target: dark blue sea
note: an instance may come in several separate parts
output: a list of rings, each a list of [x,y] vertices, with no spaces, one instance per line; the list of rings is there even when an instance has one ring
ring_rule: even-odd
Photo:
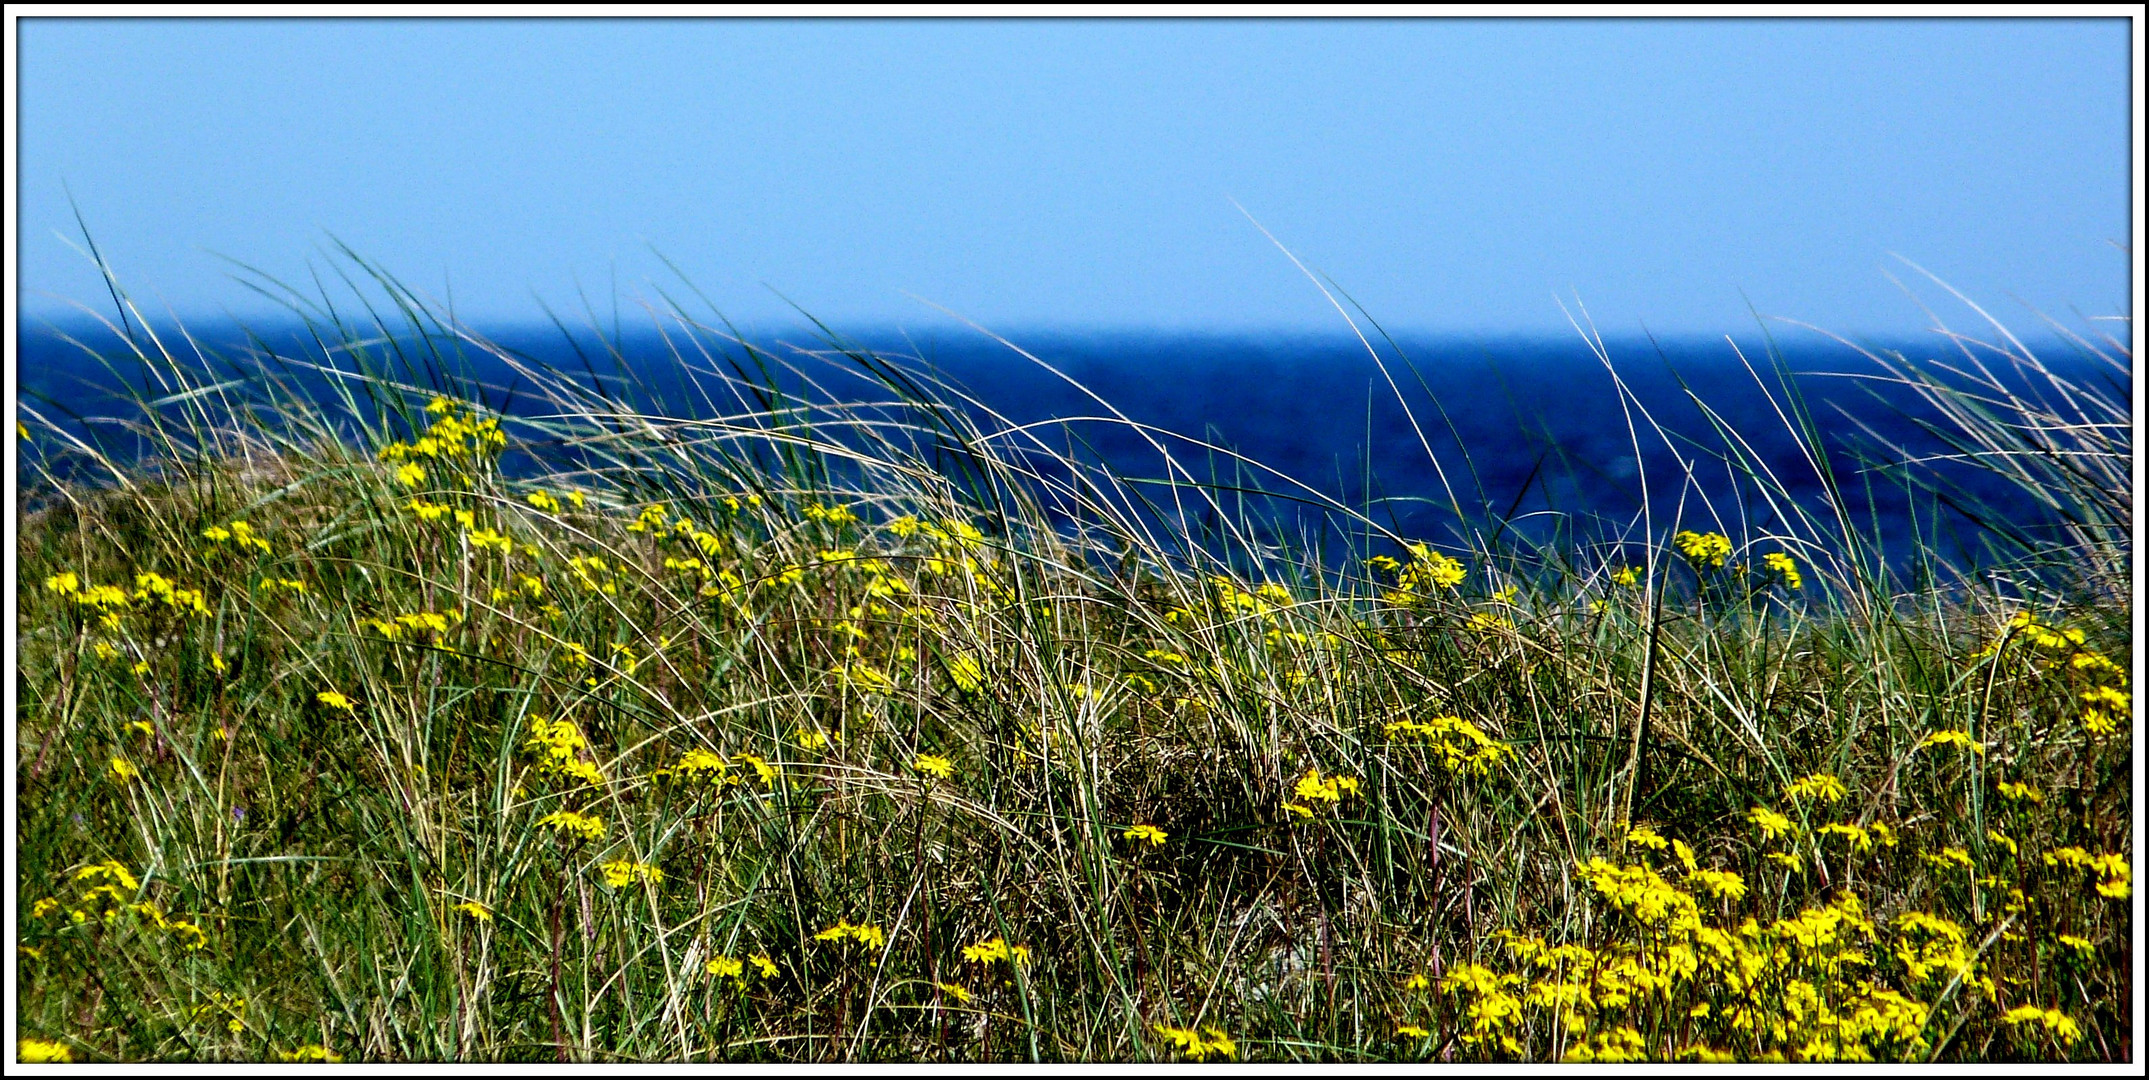
[[[1904,462],[1948,450],[1942,419],[1855,348],[1812,336],[1771,338],[1753,331],[1710,340],[1607,339],[1603,358],[1583,339],[1416,337],[1362,343],[1354,337],[1038,333],[1007,336],[1042,365],[983,335],[778,334],[752,344],[646,333],[504,327],[482,332],[499,345],[654,411],[709,412],[701,382],[685,380],[680,355],[700,369],[742,371],[808,395],[878,401],[890,395],[856,356],[875,352],[963,387],[986,427],[1069,421],[1040,429],[1048,445],[1137,478],[1167,475],[1154,438],[1196,479],[1218,483],[1277,532],[1330,544],[1350,538],[1323,499],[1357,510],[1400,535],[1443,542],[1512,540],[1597,548],[1644,542],[1644,484],[1656,537],[1681,527],[1745,537],[1796,532],[1764,495],[1772,487],[1834,530],[1845,515],[1893,566],[1933,556],[1958,569],[2001,562],[2066,518],[1981,469]],[[135,363],[99,364],[88,352],[124,357],[125,347],[102,327],[23,324],[17,385],[25,407],[124,456],[135,450],[117,421],[133,412],[128,394],[158,393]],[[540,408],[502,363],[451,343],[407,341],[375,352],[418,385],[468,377],[491,406],[512,414]],[[219,331],[189,326],[207,354],[245,362],[320,359],[319,343],[294,327]],[[2029,345],[2054,370],[2094,392],[2130,401],[2131,375],[2063,340]],[[1923,365],[1970,362],[1960,347],[1936,338],[1860,342],[1866,350]],[[59,476],[81,465],[51,454],[30,460]],[[2003,361],[1975,354],[2011,383]]]

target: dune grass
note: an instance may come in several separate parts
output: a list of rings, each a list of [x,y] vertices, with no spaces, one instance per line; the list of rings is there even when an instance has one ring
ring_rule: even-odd
[[[1362,508],[1327,506],[1362,543],[1345,557],[1282,537],[1239,497],[1171,464],[1154,484],[1095,467],[1049,431],[1010,428],[924,371],[836,343],[833,366],[794,365],[672,305],[657,315],[701,407],[658,411],[612,379],[548,370],[501,351],[385,275],[358,273],[358,303],[294,299],[316,338],[308,355],[228,357],[152,334],[119,292],[147,457],[120,461],[28,407],[19,435],[75,472],[26,491],[18,549],[17,1052],[21,1060],[878,1061],[2132,1060],[2131,435],[2125,399],[2057,375],[2018,342],[1963,339],[1957,372],[1878,356],[1933,401],[1955,452],[2005,471],[2068,529],[2018,535],[2014,566],[1903,583],[1873,551],[1795,394],[1777,396],[1836,500],[1780,507],[1774,534],[1706,505],[1589,543],[1534,548],[1494,523],[1444,538],[1392,537]],[[458,351],[512,366],[522,408],[458,376]],[[1784,490],[1728,428],[1721,457],[1769,495]],[[2130,353],[2080,342],[2123,373]],[[1628,402],[1636,441],[1662,435]]]

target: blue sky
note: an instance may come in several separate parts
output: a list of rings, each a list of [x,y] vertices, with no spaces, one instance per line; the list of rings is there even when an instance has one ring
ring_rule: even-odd
[[[141,298],[191,317],[263,310],[218,255],[303,280],[333,235],[476,321],[528,321],[542,299],[579,321],[578,286],[604,311],[674,285],[652,244],[729,314],[754,327],[789,321],[783,296],[845,329],[953,327],[934,303],[999,329],[1323,330],[1341,326],[1319,294],[1232,204],[1238,203],[1388,325],[1417,332],[1569,334],[1555,296],[1578,296],[1606,332],[1718,333],[1751,329],[1745,304],[1859,335],[1917,331],[1926,316],[1886,278],[1898,252],[2022,323],[2020,300],[2062,318],[2129,311],[2129,115],[2128,23],[2105,21],[371,21],[22,20],[19,24],[19,248],[23,310],[35,317],[103,294],[72,238],[71,190],[101,247]]]

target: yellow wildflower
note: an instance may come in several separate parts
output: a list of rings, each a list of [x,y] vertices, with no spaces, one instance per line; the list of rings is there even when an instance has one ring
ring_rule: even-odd
[[[983,686],[984,674],[982,665],[975,655],[967,653],[956,653],[943,658],[943,666],[960,691],[964,693],[975,693]]]
[[[291,1051],[279,1054],[283,1061],[295,1063],[340,1063],[344,1060],[342,1056],[333,1052],[318,1044],[308,1044]]]
[[[675,765],[657,770],[652,775],[657,780],[683,784],[732,782],[729,772],[731,765],[722,755],[706,750],[696,749],[685,752]]]
[[[468,534],[468,540],[472,547],[481,550],[496,548],[503,554],[511,554],[514,545],[510,538],[491,529],[477,529]]]
[[[1748,820],[1762,830],[1764,841],[1773,841],[1792,832],[1793,824],[1789,818],[1769,809],[1756,806],[1749,811]]]
[[[1345,794],[1356,794],[1360,785],[1356,778],[1334,775],[1323,778],[1317,766],[1309,766],[1307,772],[1297,779],[1293,789],[1297,798],[1312,802],[1316,801],[1337,804]]]
[[[963,959],[989,966],[996,961],[1004,961],[1019,966],[1028,965],[1030,958],[1030,952],[1026,945],[1010,945],[999,936],[975,945],[962,947]]]
[[[572,811],[555,811],[539,819],[536,824],[541,827],[550,828],[559,833],[572,833],[591,840],[601,837],[605,830],[605,825],[600,819]]]
[[[918,754],[912,765],[916,770],[945,780],[952,776],[953,766],[951,761],[946,757],[930,754]]]
[[[1714,896],[1734,902],[1743,899],[1746,892],[1746,886],[1741,876],[1737,872],[1702,869],[1690,872],[1689,879],[1707,888]]]
[[[206,933],[190,921],[174,920],[167,924],[167,928],[174,936],[184,939],[184,947],[189,950],[198,950],[206,945]]]
[[[1673,543],[1688,560],[1697,566],[1723,567],[1733,548],[1728,536],[1714,532],[1700,533],[1689,530],[1682,530],[1674,535]]]
[[[1919,748],[1948,745],[1956,746],[1975,754],[1982,755],[1987,751],[1985,745],[1974,740],[1966,731],[1951,729],[1933,732],[1920,742]]]
[[[1153,1029],[1184,1056],[1192,1060],[1199,1060],[1212,1052],[1232,1056],[1236,1054],[1236,1043],[1221,1030],[1212,1027],[1198,1030],[1191,1028],[1178,1028],[1162,1024],[1152,1024]]]
[[[1137,844],[1146,841],[1153,846],[1162,846],[1168,837],[1164,831],[1151,824],[1144,823],[1132,826],[1123,833],[1124,838]]]
[[[64,1043],[33,1038],[23,1038],[18,1040],[18,1060],[23,1063],[71,1063],[75,1060],[71,1048]]]
[[[1792,782],[1784,788],[1785,797],[1792,799],[1809,799],[1830,803],[1838,802],[1847,796],[1847,790],[1838,778],[1829,773],[1816,773]]]
[[[1789,554],[1781,552],[1769,552],[1762,557],[1769,571],[1782,579],[1787,588],[1795,590],[1802,588],[1802,578],[1796,563]]]
[[[317,692],[316,700],[325,706],[354,714],[355,708],[353,701],[344,694],[334,691]]]
[[[1868,831],[1859,825],[1848,823],[1831,823],[1821,827],[1817,833],[1822,836],[1839,835],[1844,836],[1846,845],[1851,850],[1862,853],[1871,850],[1872,842]]]
[[[779,775],[778,768],[757,755],[742,752],[734,755],[732,760],[736,763],[745,764],[752,767],[763,784],[770,790],[774,791]]]
[[[603,863],[600,868],[609,887],[621,888],[637,880],[646,883],[662,882],[663,876],[662,870],[654,866],[627,859],[620,859]]]
[[[871,924],[853,925],[842,919],[838,924],[815,934],[817,940],[840,942],[847,939],[872,948],[881,948],[885,943],[886,937],[884,929]]]
[[[1669,847],[1669,842],[1647,825],[1636,825],[1628,831],[1627,840],[1653,850],[1664,850]]]
[[[2056,1009],[2043,1009],[2033,1005],[2023,1005],[2008,1011],[2001,1018],[2004,1023],[2015,1026],[2034,1021],[2042,1025],[2064,1045],[2071,1045],[2080,1038],[2081,1032],[2077,1023]]]

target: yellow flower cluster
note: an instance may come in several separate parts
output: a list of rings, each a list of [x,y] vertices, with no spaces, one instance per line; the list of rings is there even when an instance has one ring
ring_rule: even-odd
[[[194,1008],[190,1013],[195,1020],[207,1019],[220,1014],[226,1018],[225,1028],[235,1036],[245,1030],[244,1015],[247,999],[238,997],[228,997],[212,989],[209,993],[209,1001]]]
[[[1829,773],[1816,773],[1797,780],[1785,786],[1783,790],[1785,797],[1794,800],[1811,800],[1833,804],[1847,797],[1847,791],[1840,779]]]
[[[811,520],[823,522],[832,526],[837,526],[858,522],[858,517],[847,507],[825,505],[810,502],[801,508],[804,516]]]
[[[1466,577],[1466,569],[1462,563],[1421,543],[1411,543],[1406,545],[1411,557],[1409,563],[1400,563],[1389,556],[1377,556],[1367,561],[1368,567],[1395,575],[1396,587],[1382,595],[1386,602],[1399,607],[1409,607],[1425,602],[1436,589],[1453,589]]]
[[[1623,1026],[1598,1035],[1592,1040],[1579,1042],[1562,1057],[1562,1062],[1577,1063],[1626,1063],[1648,1061],[1651,1057],[1643,1037],[1633,1027]]]
[[[770,790],[774,790],[780,777],[778,768],[757,755],[742,752],[734,755],[732,760],[736,763],[746,765],[754,769],[759,780]]]
[[[2120,722],[2131,716],[2131,696],[2128,691],[2110,686],[2099,686],[2081,694],[2081,700],[2086,704],[2082,717],[2085,729],[2100,736],[2111,735],[2120,730]]]
[[[662,881],[664,876],[662,870],[655,866],[628,859],[618,859],[603,863],[600,868],[608,886],[617,889],[638,881],[644,883],[657,883]]]
[[[737,783],[739,778],[730,774],[731,765],[722,755],[703,749],[686,751],[674,765],[658,769],[651,774],[652,779],[682,786],[714,786]]]
[[[1796,590],[1802,588],[1802,576],[1796,563],[1789,554],[1781,552],[1768,552],[1763,557],[1764,563],[1770,573],[1776,577],[1780,578],[1788,589]]]
[[[2028,783],[2016,783],[2001,781],[1997,786],[1999,793],[2010,801],[2025,801],[2041,805],[2044,800],[2044,795],[2040,790]]]
[[[501,451],[506,446],[506,437],[497,418],[479,418],[469,407],[436,395],[424,410],[431,418],[421,437],[411,442],[396,441],[383,446],[377,455],[382,462],[401,463],[415,457],[446,461],[459,465],[473,463]]]
[[[546,815],[535,822],[539,827],[550,828],[557,833],[572,834],[591,840],[601,838],[605,831],[605,826],[602,820],[589,815],[563,810]]]
[[[401,614],[390,620],[374,619],[365,620],[366,625],[372,628],[377,635],[391,641],[402,640],[406,634],[427,634],[438,635],[446,632],[452,623],[460,621],[462,617],[459,611],[451,610],[443,612],[433,612],[429,611]]]
[[[2071,846],[2056,849],[2043,855],[2043,861],[2048,866],[2065,866],[2086,872],[2099,878],[2095,892],[2110,899],[2123,900],[2131,896],[2131,863],[2122,853],[2095,854],[2081,847]]]
[[[1733,549],[1731,541],[1723,534],[1713,532],[1699,533],[1689,530],[1683,530],[1676,533],[1673,538],[1674,545],[1696,568],[1704,566],[1722,568]]]
[[[1623,866],[1594,858],[1578,867],[1595,894],[1632,919],[1633,938],[1598,950],[1501,932],[1514,959],[1540,974],[1499,973],[1477,964],[1457,966],[1441,981],[1444,991],[1461,997],[1471,1028],[1459,1041],[1523,1057],[1524,1019],[1542,1014],[1575,1040],[1566,1051],[1567,1060],[1600,1061],[1667,1057],[1727,1060],[1736,1055],[1763,1060],[1864,1060],[1922,1052],[1928,1007],[1859,973],[1872,971],[1879,932],[1852,894],[1766,926],[1750,918],[1734,929],[1705,923],[1694,897],[1647,866]],[[1910,969],[1915,979],[1943,973],[1984,989],[1990,986],[1960,947],[1960,929],[1940,919],[1933,922],[1958,936],[1934,936],[1914,917],[1898,921],[1898,953],[1924,966]],[[1685,1036],[1704,1039],[1680,1049],[1643,1047],[1620,1018],[1643,1016],[1663,1007],[1685,1014]],[[1629,833],[1643,847],[1677,852],[1693,883],[1736,881],[1736,875],[1698,869],[1683,844],[1640,826]],[[1724,889],[1718,894],[1735,900],[1740,890]]]
[[[111,585],[92,585],[84,589],[78,576],[70,571],[45,578],[43,585],[47,591],[69,598],[75,605],[99,612],[101,624],[110,630],[119,626],[119,612],[129,607],[129,597],[123,588]]]
[[[2079,685],[2087,684],[2079,696],[2083,704],[2081,718],[2085,731],[2102,739],[2121,733],[2132,710],[2127,669],[2102,653],[2086,646],[2086,635],[2079,629],[2058,627],[2041,622],[2027,612],[2018,612],[2004,624],[2001,635],[1971,656],[1972,660],[1995,656],[2010,642],[2022,642],[2048,654],[2034,659],[2047,670],[2062,669]]]
[[[834,942],[852,941],[870,948],[882,948],[886,940],[885,930],[872,924],[852,925],[846,920],[839,920],[839,923],[816,934],[816,940]]]
[[[307,1044],[292,1051],[280,1053],[281,1059],[286,1062],[297,1063],[340,1063],[345,1059],[341,1056],[318,1044]]]
[[[541,773],[569,777],[591,786],[601,785],[604,781],[603,772],[592,762],[583,759],[583,753],[589,749],[588,741],[572,720],[552,720],[542,717],[531,717],[530,732],[522,748],[537,755],[537,767]]]
[[[435,503],[414,497],[405,504],[405,508],[413,512],[423,522],[432,522],[452,518],[461,528],[470,529],[475,527],[476,519],[472,511],[457,508],[447,504]]]
[[[721,754],[703,749],[694,749],[685,752],[674,764],[653,771],[649,777],[656,782],[683,787],[721,787],[743,783],[743,774],[732,772],[734,766],[750,767],[765,786],[773,791],[781,777],[778,768],[759,756],[743,752],[735,754],[728,760]]]
[[[215,544],[220,545],[227,543],[241,551],[252,548],[266,555],[272,551],[271,545],[255,533],[251,525],[244,520],[235,520],[224,526],[213,526],[203,531],[201,535]]]
[[[571,556],[568,561],[571,570],[579,584],[588,592],[614,596],[618,595],[618,574],[601,556]]]
[[[1762,832],[1765,840],[1773,841],[1791,834],[1795,827],[1788,817],[1767,808],[1758,806],[1751,809],[1747,815],[1748,821],[1757,826]]]
[[[133,599],[137,601],[154,600],[184,615],[206,616],[210,614],[201,590],[179,588],[175,583],[152,571],[136,574],[136,589]]]
[[[64,905],[56,898],[43,898],[30,907],[31,918],[41,918],[65,907],[70,924],[83,925],[94,919],[110,925],[130,913],[142,924],[164,931],[188,950],[200,950],[208,942],[204,931],[194,922],[167,918],[155,903],[135,898],[141,890],[140,882],[124,865],[114,860],[81,867],[71,877],[80,890],[72,902]]]
[[[1357,778],[1341,775],[1322,776],[1318,766],[1311,765],[1294,783],[1293,794],[1300,802],[1284,801],[1283,808],[1302,818],[1313,818],[1314,810],[1307,803],[1325,803],[1332,807],[1337,806],[1345,795],[1355,796],[1360,792],[1361,783]]]
[[[1236,1042],[1220,1028],[1208,1027],[1197,1030],[1193,1028],[1180,1028],[1158,1023],[1151,1026],[1165,1042],[1186,1058],[1197,1061],[1211,1054],[1218,1054],[1228,1057],[1236,1056]]]
[[[1026,945],[1011,945],[999,936],[978,944],[964,947],[961,951],[965,960],[989,966],[996,961],[1022,966],[1030,963],[1031,953]]]
[[[2080,1025],[2057,1009],[2046,1009],[2033,1005],[2024,1005],[2015,1008],[2002,1015],[2001,1020],[2013,1027],[2032,1022],[2040,1024],[2062,1044],[2070,1046],[2081,1038]]]
[[[1985,745],[1978,742],[1966,731],[1952,729],[1933,732],[1919,742],[1919,749],[1935,746],[1955,746],[1974,754],[1983,755],[1986,750]]]
[[[471,547],[480,551],[489,550],[498,550],[502,555],[511,554],[514,546],[512,539],[505,535],[489,528],[472,530],[466,534]]]
[[[75,1060],[71,1048],[62,1042],[25,1037],[18,1040],[18,1060],[24,1064],[71,1063]]]
[[[1489,737],[1474,724],[1452,715],[1436,717],[1422,722],[1405,720],[1392,722],[1384,726],[1383,735],[1392,740],[1410,740],[1428,744],[1436,751],[1443,766],[1452,774],[1484,777],[1513,753],[1508,746]]]
[[[706,973],[714,977],[733,979],[736,985],[743,987],[745,982],[745,974],[750,964],[759,977],[764,980],[776,978],[780,970],[773,959],[765,954],[753,954],[743,960],[721,955],[709,960],[705,966]]]

